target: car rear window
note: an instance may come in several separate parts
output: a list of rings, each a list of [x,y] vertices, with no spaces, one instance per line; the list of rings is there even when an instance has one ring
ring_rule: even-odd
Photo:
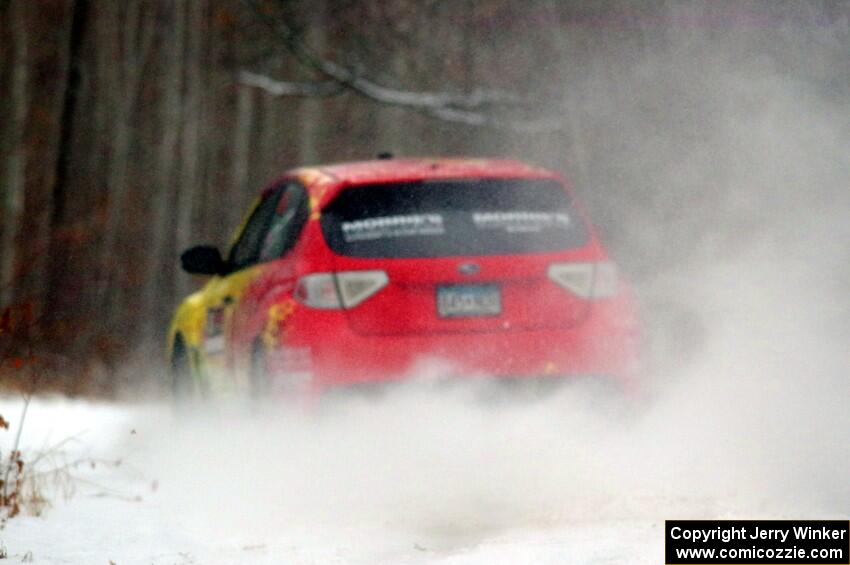
[[[586,226],[571,205],[570,197],[559,182],[547,179],[464,179],[357,186],[344,190],[323,210],[321,223],[324,236],[332,251],[347,256],[378,258],[398,258],[517,254],[563,250],[581,246],[587,242]]]

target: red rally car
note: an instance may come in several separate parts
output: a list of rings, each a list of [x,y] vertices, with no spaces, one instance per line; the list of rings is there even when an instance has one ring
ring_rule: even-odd
[[[466,378],[481,376],[520,379],[566,379],[587,375],[600,376],[633,390],[638,356],[638,324],[631,293],[565,181],[559,174],[511,160],[471,159],[384,159],[295,169],[268,186],[255,201],[224,258],[214,246],[189,248],[180,258],[186,272],[211,276],[204,286],[179,305],[167,338],[173,385],[178,392],[226,388],[255,391],[286,390],[311,394],[349,385],[404,379],[434,360],[446,374]]]

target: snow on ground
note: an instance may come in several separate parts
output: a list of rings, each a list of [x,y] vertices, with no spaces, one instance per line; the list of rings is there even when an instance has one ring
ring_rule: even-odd
[[[731,371],[726,378],[699,375],[673,383],[634,414],[615,412],[585,393],[571,389],[538,402],[482,403],[477,385],[436,391],[416,384],[379,399],[338,399],[308,411],[273,402],[254,410],[239,401],[176,409],[170,403],[128,404],[39,398],[30,408],[23,443],[31,450],[71,435],[77,439],[65,447],[67,458],[121,459],[121,465],[78,468],[76,493],[67,501],[57,497],[41,517],[23,516],[11,520],[0,534],[10,556],[19,560],[31,554],[34,563],[199,564],[263,563],[661,563],[664,518],[846,517],[850,493],[845,481],[848,464],[846,400],[836,396],[837,389],[810,387],[778,386]],[[14,419],[20,402],[9,397],[0,403],[0,413]]]
[[[595,506],[612,504],[600,491],[583,499],[579,485],[566,489],[560,502],[547,500],[556,481],[584,481],[593,471],[561,462],[561,471],[574,474],[557,479],[533,460],[546,445],[534,440],[524,450],[522,436],[541,434],[528,417],[542,408],[490,408],[452,398],[417,394],[394,407],[372,401],[347,403],[282,418],[268,405],[259,416],[248,414],[245,405],[220,405],[178,414],[171,405],[129,405],[40,398],[29,408],[24,446],[34,450],[71,435],[77,439],[63,450],[67,458],[121,459],[120,465],[79,466],[75,493],[68,501],[58,497],[42,516],[21,516],[10,521],[0,536],[12,559],[31,555],[34,563],[353,563],[559,563],[567,559],[594,563],[657,562],[661,546],[659,518],[607,511],[587,521],[579,516]],[[478,447],[470,442],[498,417],[507,421]],[[0,413],[12,416],[21,409],[16,399],[7,398],[0,405]],[[388,425],[415,405],[421,408],[393,430]],[[564,456],[580,458],[587,456],[578,452]]]

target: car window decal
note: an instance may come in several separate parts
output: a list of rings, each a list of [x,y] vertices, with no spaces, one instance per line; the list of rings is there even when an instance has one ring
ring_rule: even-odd
[[[473,224],[477,229],[488,230],[502,230],[509,233],[538,232],[548,229],[556,229],[569,227],[570,218],[565,212],[517,211],[489,211],[475,212],[471,213]]]
[[[442,214],[428,213],[426,214],[410,214],[365,218],[342,222],[341,227],[343,237],[346,242],[413,236],[443,235],[445,231]]]

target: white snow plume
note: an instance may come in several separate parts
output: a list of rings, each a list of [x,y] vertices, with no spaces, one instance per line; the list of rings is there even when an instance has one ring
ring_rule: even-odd
[[[567,389],[537,403],[483,405],[475,400],[478,384],[438,391],[414,383],[374,400],[340,400],[314,414],[268,409],[256,416],[227,408],[149,424],[142,431],[150,439],[149,464],[161,481],[162,495],[176,517],[197,529],[239,539],[334,540],[333,544],[388,548],[393,544],[443,548],[463,547],[528,530],[570,531],[594,523],[658,523],[666,518],[845,517],[850,501],[847,471],[850,466],[850,377],[847,258],[850,254],[847,100],[822,95],[805,82],[785,79],[777,69],[728,61],[720,49],[707,66],[664,75],[658,67],[684,64],[674,57],[638,67],[635,97],[653,99],[656,80],[679,80],[691,103],[704,103],[706,111],[688,145],[666,155],[670,144],[654,142],[640,120],[624,119],[625,135],[644,137],[640,149],[653,173],[655,199],[668,223],[657,223],[658,214],[628,219],[637,244],[648,256],[628,259],[644,273],[636,278],[651,348],[647,403],[635,414],[617,418],[589,396]],[[662,263],[654,260],[665,246],[670,252]],[[607,213],[630,218],[629,208]]]

